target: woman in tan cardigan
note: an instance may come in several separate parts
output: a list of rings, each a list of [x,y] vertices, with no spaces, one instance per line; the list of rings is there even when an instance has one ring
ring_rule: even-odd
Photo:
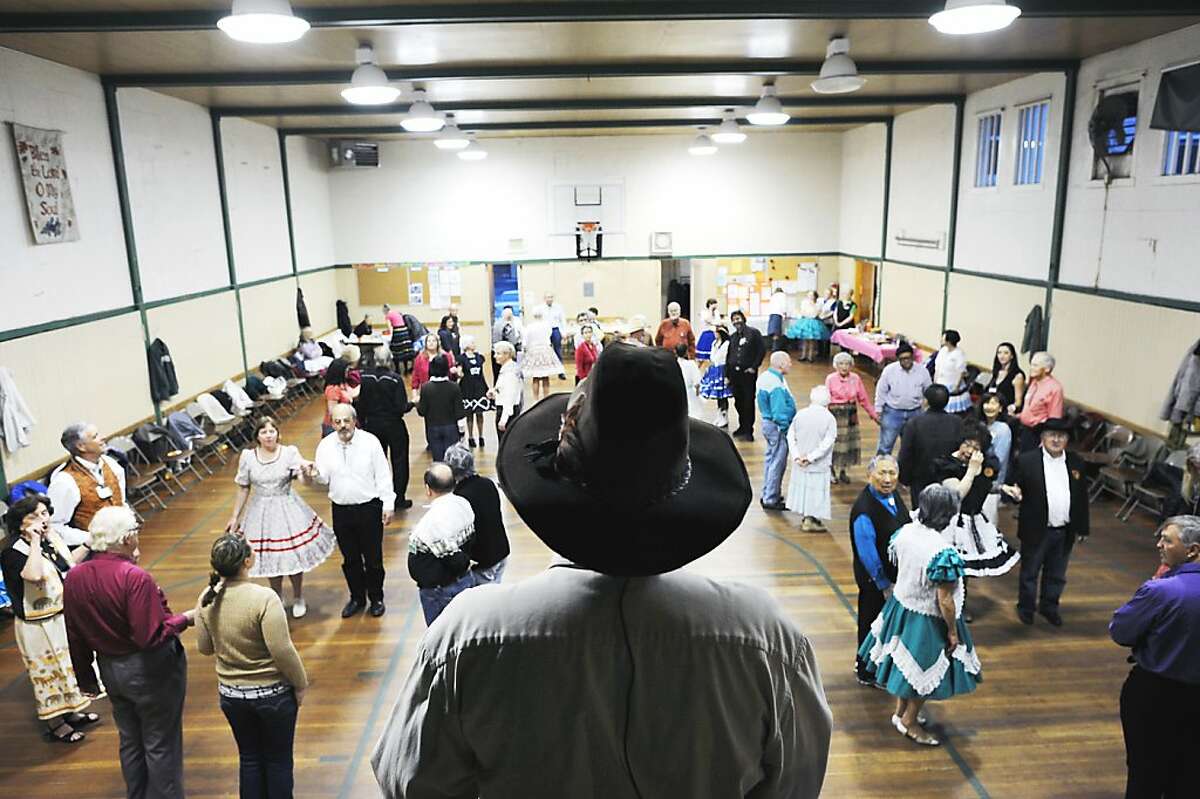
[[[302,662],[290,638],[282,602],[274,591],[251,581],[246,577],[255,557],[250,545],[237,534],[224,534],[213,543],[210,560],[213,569],[209,586],[202,595],[198,623],[198,645],[202,654],[215,655],[221,708],[231,726],[240,754],[240,797],[291,797],[293,788],[293,743],[297,715],[308,681]]]

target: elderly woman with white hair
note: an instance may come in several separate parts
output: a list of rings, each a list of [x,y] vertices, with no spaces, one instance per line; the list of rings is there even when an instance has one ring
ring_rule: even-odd
[[[552,328],[546,320],[544,306],[535,306],[531,312],[532,320],[524,329],[523,340],[524,354],[521,367],[524,376],[532,379],[534,400],[535,402],[549,395],[549,382],[550,378],[563,372],[563,366],[551,344]]]
[[[473,335],[462,335],[461,340],[462,355],[461,366],[463,371],[460,386],[465,413],[469,443],[471,447],[485,447],[485,441],[483,431],[483,414],[492,410],[492,400],[488,397],[489,389],[484,375],[485,357],[477,351],[475,339]]]
[[[831,519],[830,483],[829,476],[832,459],[832,453],[837,434],[837,422],[828,410],[829,392],[825,385],[817,385],[810,390],[810,404],[795,415],[787,433],[789,456],[793,463],[785,504],[788,510],[802,515],[801,531],[822,533],[826,529],[821,519]]]
[[[898,575],[891,594],[858,651],[875,683],[897,699],[891,722],[896,731],[922,746],[938,746],[942,742],[923,728],[922,706],[929,700],[942,700],[974,691],[981,678],[981,667],[970,633],[962,618],[964,562],[954,547],[946,542],[941,533],[959,511],[959,491],[936,483],[925,488],[920,495],[918,519],[903,526],[892,537],[888,550],[890,559],[897,564]]]
[[[837,421],[837,439],[830,468],[835,480],[846,484],[850,482],[846,469],[861,462],[861,436],[859,430],[858,409],[860,405],[878,425],[879,416],[861,379],[853,370],[853,356],[846,352],[842,352],[833,357],[834,371],[826,377],[825,384],[830,396],[829,410]]]
[[[500,365],[494,388],[489,394],[494,403],[496,416],[496,426],[498,437],[504,433],[509,423],[521,412],[524,402],[524,384],[516,358],[515,346],[505,340],[493,344],[493,358]]]
[[[474,456],[471,450],[460,442],[447,449],[443,460],[451,469],[456,483],[454,493],[468,501],[474,513],[474,535],[470,547],[471,572],[476,584],[500,583],[511,550],[503,519],[499,490],[491,479],[476,473]]]

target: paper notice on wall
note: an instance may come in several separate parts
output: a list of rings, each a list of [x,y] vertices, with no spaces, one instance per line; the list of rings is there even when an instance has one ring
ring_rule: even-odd
[[[15,148],[22,177],[29,219],[36,244],[44,244],[79,240],[79,232],[62,144],[62,132],[28,127],[13,122],[12,127]]]
[[[421,283],[410,282],[409,287],[409,296],[408,305],[420,306],[424,305],[424,287]]]
[[[816,290],[817,284],[819,265],[815,262],[802,262],[797,265],[797,278],[796,282],[798,291],[805,293]]]
[[[766,270],[768,265],[768,259],[765,257],[756,257],[751,259],[750,264],[750,268],[751,272],[762,272]]]

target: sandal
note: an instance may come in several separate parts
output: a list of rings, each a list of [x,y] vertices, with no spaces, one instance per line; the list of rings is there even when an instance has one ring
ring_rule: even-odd
[[[941,745],[941,741],[937,738],[924,731],[917,732],[912,730],[908,730],[904,734],[907,738],[920,745],[933,747]]]
[[[76,727],[87,726],[99,722],[101,718],[98,713],[90,712],[85,713],[77,712],[72,714],[67,718],[67,722]]]
[[[84,741],[85,734],[75,729],[64,721],[59,724],[46,730],[43,735],[49,742],[57,742],[67,744],[72,744]]]

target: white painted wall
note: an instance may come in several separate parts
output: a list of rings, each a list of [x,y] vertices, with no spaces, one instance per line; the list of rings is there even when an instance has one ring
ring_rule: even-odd
[[[287,147],[293,221],[298,267],[301,271],[335,264],[328,161],[329,155],[325,144],[319,140],[293,136],[287,139]]]
[[[891,172],[887,258],[944,267],[947,260],[950,202],[953,185],[954,105],[939,105],[899,115],[894,119],[892,168]],[[941,241],[941,247],[937,249],[903,244],[896,237]]]
[[[211,121],[207,108],[143,89],[121,89],[118,93],[127,178],[144,298],[149,301],[174,297],[229,285]]]
[[[384,142],[381,147],[381,168],[334,170],[330,175],[336,261],[341,263],[408,260],[509,260],[575,257],[573,236],[551,236],[550,186],[561,183],[624,182],[625,199],[624,235],[605,234],[604,256],[646,256],[652,231],[672,231],[675,256],[729,253],[778,253],[837,249],[839,177],[841,134],[790,133],[753,133],[743,145],[723,147],[717,155],[703,159],[687,154],[687,136],[502,139],[486,140],[489,159],[471,164],[436,150],[429,142]],[[509,239],[524,239],[521,252],[510,251]]]
[[[1065,79],[1063,75],[1043,73],[1027,77],[969,95],[964,109],[964,127],[955,264],[958,268],[983,273],[1043,279],[1048,275],[1057,177]],[[1051,98],[1041,184],[1015,186],[1018,116],[1018,105]],[[979,115],[1003,111],[997,186],[975,188]]]
[[[241,119],[225,118],[221,123],[224,161],[234,255],[238,280],[243,283],[291,273],[291,264],[278,137],[275,128]]]
[[[1165,177],[1161,175],[1165,133],[1149,128],[1162,69],[1200,60],[1200,26],[1194,26],[1085,60],[1080,69],[1063,254],[1060,281],[1069,284],[1200,302],[1200,283],[1197,279],[1200,246],[1200,177]],[[1091,181],[1093,152],[1087,136],[1087,124],[1102,89],[1115,82],[1139,84],[1138,128],[1135,136],[1133,177],[1114,181],[1106,195],[1102,181]]]
[[[10,330],[53,320],[131,305],[132,300],[102,88],[97,76],[0,47],[0,121],[63,131],[65,156],[80,233],[78,242],[34,245],[10,130],[5,124],[0,131],[0,296],[3,300],[0,329]]]
[[[871,124],[845,132],[842,136],[842,147],[840,171],[840,210],[837,229],[839,233],[837,250],[849,254],[877,258],[880,254],[880,241],[883,201],[884,159],[886,140],[886,127],[882,124]]]

